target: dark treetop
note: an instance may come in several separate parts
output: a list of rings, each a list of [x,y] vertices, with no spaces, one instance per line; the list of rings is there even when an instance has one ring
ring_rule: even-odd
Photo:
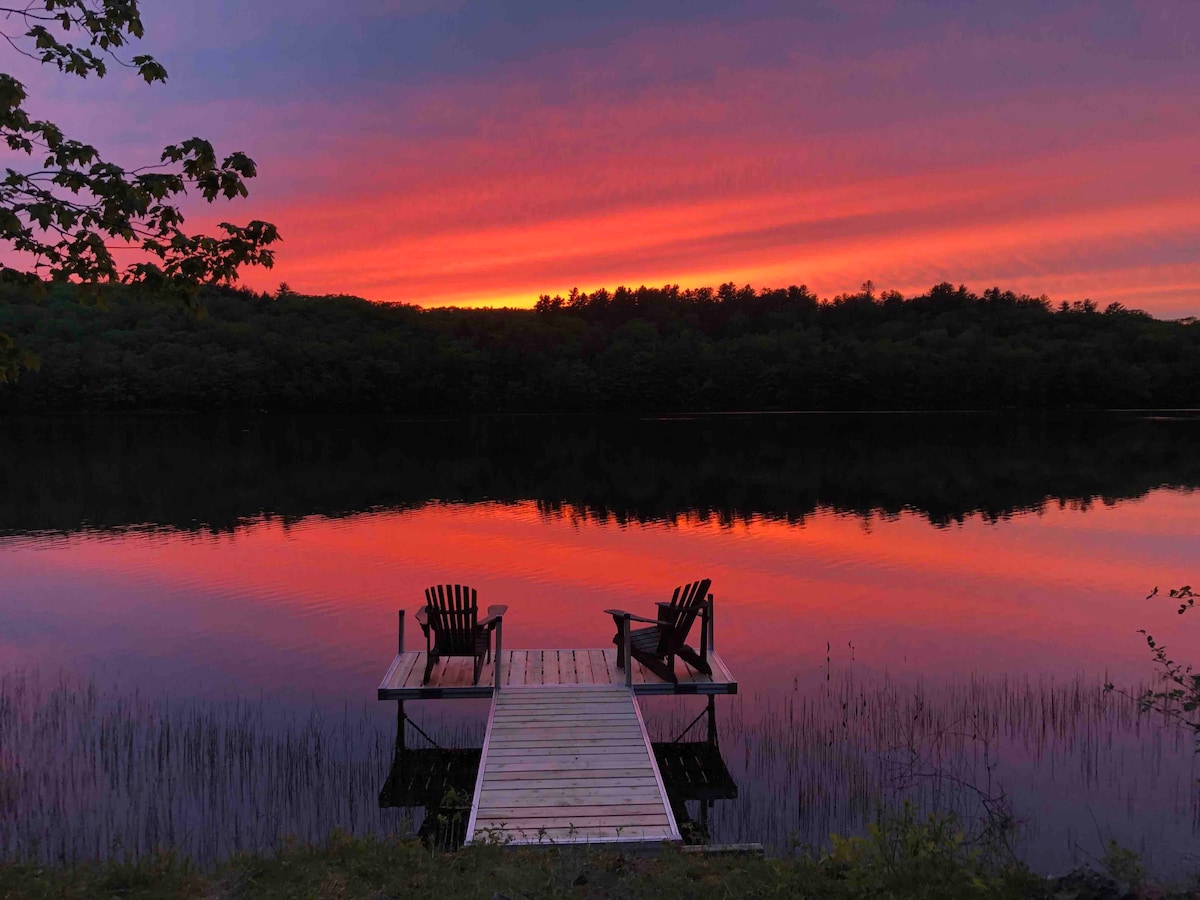
[[[21,286],[0,286],[0,328],[39,359],[41,367],[0,388],[0,410],[264,410],[274,412],[381,411],[409,414],[491,412],[936,409],[1171,408],[1200,406],[1200,325],[1160,320],[1113,305],[1102,312],[1088,301],[1059,305],[994,289],[979,295],[943,283],[917,298],[866,291],[821,302],[803,287],[778,290],[644,288],[540,299],[536,309],[428,309],[342,297],[304,297],[282,290],[274,296],[224,288],[205,288],[193,308],[143,290],[114,288],[100,305],[81,302],[65,284],[40,294]]]

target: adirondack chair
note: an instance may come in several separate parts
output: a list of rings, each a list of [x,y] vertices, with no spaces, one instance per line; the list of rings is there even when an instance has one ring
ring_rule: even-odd
[[[674,671],[674,662],[676,655],[703,673],[711,675],[712,671],[707,659],[710,633],[713,598],[708,592],[712,580],[705,579],[675,588],[671,601],[658,601],[658,616],[654,619],[635,615],[619,609],[607,609],[606,613],[612,615],[616,628],[617,666],[625,668],[625,629],[630,627],[629,652],[632,657],[664,680],[677,684],[677,677]],[[698,615],[702,620],[699,653],[687,644],[688,635]],[[649,623],[649,627],[631,628],[630,622]]]
[[[477,684],[484,663],[491,658],[491,635],[508,607],[503,605],[490,605],[486,619],[478,620],[477,590],[464,585],[439,584],[425,590],[427,604],[415,616],[426,638],[427,660],[422,683],[428,684],[432,669],[442,657],[474,657],[473,684]]]

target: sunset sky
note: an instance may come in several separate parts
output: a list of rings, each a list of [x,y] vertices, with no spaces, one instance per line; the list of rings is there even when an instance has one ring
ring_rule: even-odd
[[[1190,0],[1084,2],[927,0],[842,0],[744,3],[533,0],[145,0],[146,52],[154,53],[171,72],[168,84],[149,87],[122,71],[91,85],[6,55],[4,67],[31,86],[30,109],[130,165],[153,157],[164,144],[197,134],[255,157],[261,170],[249,201],[197,215],[192,224],[263,217],[278,224],[285,238],[274,272],[247,272],[248,284],[425,304],[531,305],[539,294],[626,284],[806,284],[824,297],[856,288],[864,279],[910,294],[945,279],[981,290],[994,284],[1054,298],[1117,301],[1170,317],[1200,314],[1200,3]]]

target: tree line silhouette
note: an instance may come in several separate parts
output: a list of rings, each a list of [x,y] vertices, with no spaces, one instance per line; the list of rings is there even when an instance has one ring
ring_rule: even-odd
[[[1200,488],[1199,417],[1147,417],[1134,414],[933,414],[808,414],[635,418],[608,416],[507,416],[425,419],[385,416],[14,416],[0,430],[0,534],[146,528],[223,532],[268,515],[290,521],[313,515],[340,516],[444,502],[536,502],[545,515],[565,514],[618,522],[673,521],[687,514],[727,524],[757,516],[798,523],[820,508],[865,517],[913,512],[940,526],[977,515],[989,521],[1056,503],[1088,505],[1135,498],[1157,488]]]
[[[275,412],[376,411],[412,414],[482,412],[943,409],[1194,407],[1200,403],[1200,328],[1191,320],[1165,321],[1113,304],[1102,310],[1090,301],[1059,304],[994,288],[979,294],[944,283],[914,298],[875,290],[868,282],[860,292],[822,301],[804,287],[762,291],[725,284],[716,289],[640,288],[540,297],[534,309],[428,309],[341,296],[307,297],[283,289],[272,295],[231,288],[205,288],[193,308],[143,290],[109,288],[99,301],[83,300],[72,286],[0,286],[0,328],[39,364],[0,388],[0,410],[265,410]]]

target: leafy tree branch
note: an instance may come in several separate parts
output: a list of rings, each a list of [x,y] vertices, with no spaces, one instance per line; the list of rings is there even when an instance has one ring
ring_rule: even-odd
[[[31,282],[132,283],[173,290],[192,298],[199,284],[233,283],[244,265],[272,266],[279,233],[273,224],[256,220],[241,226],[222,221],[215,236],[187,233],[179,202],[194,191],[209,202],[247,196],[246,182],[258,174],[253,160],[242,151],[219,157],[210,143],[197,136],[165,148],[156,162],[130,169],[106,159],[95,146],[67,136],[54,122],[35,118],[26,107],[27,87],[12,75],[0,73],[0,139],[14,152],[31,158],[29,168],[6,168],[0,183],[0,237],[27,265],[0,264],[0,280]],[[150,55],[135,55],[127,61],[120,52],[144,34],[138,0],[41,0],[17,6],[0,6],[0,36],[12,51],[81,78],[106,76],[110,63],[135,70],[149,85],[167,80],[167,70]],[[10,344],[0,341],[0,381],[12,379],[27,363]],[[118,264],[115,250],[134,250],[136,262]]]
[[[1144,636],[1157,668],[1160,684],[1158,688],[1148,688],[1134,698],[1143,712],[1157,712],[1191,730],[1196,738],[1196,751],[1200,754],[1200,673],[1196,672],[1192,664],[1182,663],[1173,658],[1168,649],[1143,628],[1138,631]],[[1189,585],[1168,590],[1168,598],[1177,603],[1177,614],[1182,616],[1195,608],[1196,595]],[[1159,596],[1159,590],[1156,586],[1146,598],[1150,599]],[[1107,692],[1116,690],[1110,682],[1104,686]],[[1116,691],[1130,697],[1126,691]]]

